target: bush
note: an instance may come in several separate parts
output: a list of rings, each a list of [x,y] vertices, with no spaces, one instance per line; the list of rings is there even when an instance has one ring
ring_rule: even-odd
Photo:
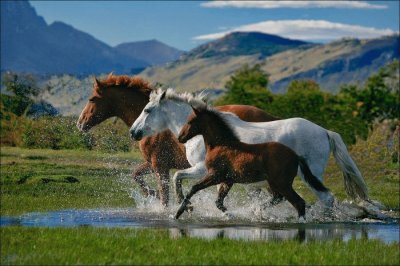
[[[17,146],[22,146],[22,135],[27,123],[27,118],[19,117],[13,113],[4,111],[4,109],[1,109],[0,114],[0,122],[1,127],[0,134],[0,145]]]
[[[28,148],[68,149],[83,149],[96,150],[108,152],[124,151],[126,152],[131,150],[132,142],[129,138],[127,128],[120,120],[115,123],[111,120],[106,121],[94,128],[88,133],[83,133],[78,130],[76,126],[76,118],[72,117],[41,117],[41,118],[29,120],[28,121],[23,129],[21,146]]]
[[[93,137],[93,149],[98,150],[110,152],[123,151],[130,151],[134,147],[138,146],[130,139],[128,131],[128,127],[120,120],[108,119],[107,121],[103,122],[91,130],[91,133]]]
[[[85,135],[80,133],[76,127],[74,119],[65,117],[41,117],[41,118],[30,120],[25,129],[23,135],[23,146],[29,148],[38,148],[61,149],[90,149],[91,145],[90,136]]]

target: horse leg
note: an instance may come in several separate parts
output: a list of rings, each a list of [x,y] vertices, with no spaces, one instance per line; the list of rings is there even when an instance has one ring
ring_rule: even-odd
[[[233,185],[233,183],[231,182],[224,182],[226,183],[221,183],[218,189],[218,198],[215,203],[216,203],[217,208],[221,210],[223,212],[224,212],[228,209],[224,206],[224,200],[226,196],[230,190]]]
[[[196,193],[201,190],[213,185],[215,185],[221,182],[221,181],[217,179],[215,175],[210,173],[205,176],[197,183],[194,185],[184,199],[182,203],[175,216],[175,219],[178,219],[181,215],[186,209],[188,204],[190,204],[190,198]]]
[[[182,201],[184,197],[182,189],[182,179],[198,179],[207,174],[207,169],[205,166],[204,162],[200,163],[199,163],[192,167],[187,169],[181,170],[176,171],[173,177],[173,182],[175,187],[175,191],[177,198],[177,202],[179,205]]]
[[[147,184],[143,179],[143,176],[149,174],[153,173],[153,170],[151,164],[147,162],[145,162],[141,164],[134,170],[133,175],[133,180],[139,185],[143,192],[143,193],[146,197],[150,195],[151,196],[155,196],[160,197],[157,194],[156,190],[150,188]]]
[[[269,189],[269,190],[272,195],[272,199],[268,202],[269,206],[274,206],[278,204],[284,200],[284,196],[282,196],[279,192],[275,191],[271,190],[273,189]]]
[[[156,173],[158,178],[157,181],[158,185],[158,189],[160,196],[160,200],[163,206],[167,207],[169,202],[169,169],[163,168],[161,169],[157,169]]]
[[[307,186],[321,202],[323,202],[326,207],[329,208],[333,208],[334,198],[331,192],[327,191],[327,192],[318,191],[313,188],[306,182],[304,177],[304,173],[299,169],[298,174]],[[323,179],[323,174],[326,163],[326,160],[320,159],[322,160],[313,160],[311,161],[313,162],[308,165],[312,174],[323,183],[322,181]]]
[[[281,189],[280,189],[279,193],[285,197],[296,209],[298,213],[299,219],[302,218],[304,219],[305,217],[305,202],[294,190],[290,184],[288,187]]]

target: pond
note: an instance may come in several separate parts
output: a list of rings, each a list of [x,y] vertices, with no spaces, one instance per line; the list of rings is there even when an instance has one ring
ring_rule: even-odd
[[[83,210],[69,209],[47,212],[37,212],[24,214],[18,217],[0,217],[0,226],[12,226],[10,225],[41,227],[77,227],[82,226],[105,227],[118,227],[168,229],[172,238],[187,237],[192,237],[209,239],[222,238],[250,240],[248,241],[259,240],[265,241],[276,240],[321,241],[336,239],[346,241],[353,239],[377,239],[387,243],[399,242],[399,220],[385,221],[374,220],[365,218],[357,221],[325,221],[319,222],[314,220],[306,223],[286,222],[264,222],[246,219],[239,216],[206,216],[186,215],[178,221],[172,218],[172,212],[148,211],[130,208],[121,209],[87,209]]]

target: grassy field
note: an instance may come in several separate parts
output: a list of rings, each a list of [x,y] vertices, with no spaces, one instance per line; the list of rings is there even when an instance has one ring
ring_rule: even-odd
[[[1,265],[14,264],[250,264],[398,264],[400,253],[398,244],[388,245],[378,241],[352,240],[348,242],[336,241],[299,243],[295,241],[275,242],[251,242],[222,239],[208,241],[188,238],[172,239],[166,230],[148,230],[113,228],[41,228],[1,227]],[[1,216],[16,216],[27,212],[53,210],[70,208],[131,207],[135,204],[129,194],[132,188],[131,171],[141,158],[138,152],[108,154],[92,151],[58,150],[32,150],[8,147],[1,147]],[[398,163],[392,163],[392,151],[382,147],[383,134],[377,130],[367,142],[361,141],[352,147],[351,152],[364,175],[370,190],[371,198],[381,201],[390,209],[399,209],[399,184]],[[346,198],[342,178],[332,159],[325,175],[326,184],[340,200]],[[314,197],[300,181],[295,182],[296,189],[309,201],[315,201]]]
[[[281,242],[250,242],[220,239],[210,241],[190,238],[171,239],[166,230],[145,230],[94,228],[59,228],[55,229],[6,227],[1,229],[2,238],[1,253],[1,264],[41,264],[85,264],[126,264],[153,265],[157,264],[182,265],[193,265],[232,264],[236,265],[299,264],[315,265],[330,264],[345,265],[349,264],[362,265],[396,265],[399,261],[399,249],[398,244],[385,245],[378,241],[350,241],[346,243],[339,241],[301,243],[293,241]]]
[[[1,154],[1,215],[16,215],[33,211],[41,211],[71,208],[117,207],[134,207],[134,201],[129,197],[128,192],[132,187],[131,172],[141,156],[137,153],[123,153],[109,154],[91,151],[60,150],[32,150],[6,147],[2,147]]]

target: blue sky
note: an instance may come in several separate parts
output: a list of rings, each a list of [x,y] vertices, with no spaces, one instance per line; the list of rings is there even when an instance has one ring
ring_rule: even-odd
[[[62,21],[90,34],[96,38],[112,46],[125,42],[156,39],[177,48],[184,50],[189,50],[206,41],[221,37],[232,31],[258,31],[275,34],[294,39],[299,39],[317,42],[324,42],[343,37],[371,38],[399,31],[399,1],[250,1],[93,1],[29,1],[36,10],[49,24],[55,21]]]

